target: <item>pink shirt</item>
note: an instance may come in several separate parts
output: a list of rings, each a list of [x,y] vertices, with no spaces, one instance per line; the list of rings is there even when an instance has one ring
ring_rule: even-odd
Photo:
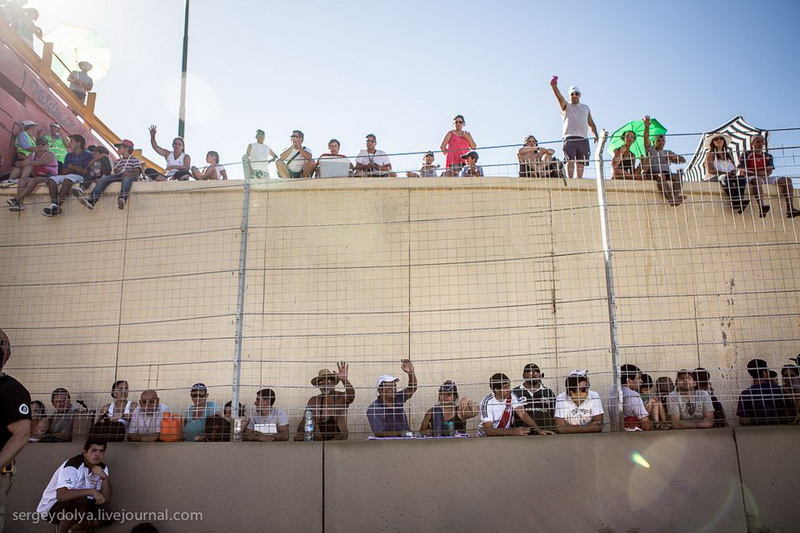
[[[446,166],[449,167],[455,164],[463,165],[464,161],[461,156],[470,151],[470,146],[468,141],[465,136],[459,136],[453,133],[450,138],[447,146],[447,150]]]

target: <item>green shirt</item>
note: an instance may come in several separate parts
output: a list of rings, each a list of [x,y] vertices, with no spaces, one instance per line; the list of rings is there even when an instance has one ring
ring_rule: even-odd
[[[68,151],[61,137],[57,136],[47,135],[43,137],[47,140],[50,151],[51,151],[55,154],[57,161],[63,164]]]

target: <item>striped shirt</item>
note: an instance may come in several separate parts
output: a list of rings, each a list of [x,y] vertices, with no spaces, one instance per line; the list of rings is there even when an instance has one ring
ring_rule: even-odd
[[[137,175],[141,172],[142,168],[142,164],[141,160],[132,156],[122,159],[118,160],[115,164],[113,168],[113,174],[132,173]]]

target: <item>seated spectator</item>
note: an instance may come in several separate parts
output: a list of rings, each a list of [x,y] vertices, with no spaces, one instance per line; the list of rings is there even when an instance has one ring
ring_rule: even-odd
[[[102,177],[112,174],[112,164],[109,155],[109,151],[103,146],[99,146],[91,145],[86,150],[91,153],[92,157],[89,163],[87,172],[85,173],[83,181],[79,183],[75,183],[70,193],[77,198],[83,196],[90,186]]]
[[[269,163],[278,159],[278,157],[271,149],[268,145],[264,144],[265,134],[264,130],[258,129],[256,133],[256,142],[248,145],[245,156],[249,166],[249,180],[269,179]]]
[[[48,141],[48,147],[51,152],[53,152],[58,163],[58,174],[62,174],[65,158],[68,152],[68,138],[63,132],[60,125],[54,121],[50,126],[50,134],[42,136]]]
[[[58,215],[62,212],[62,206],[75,183],[83,183],[85,175],[88,171],[93,157],[91,153],[85,150],[85,137],[76,134],[70,136],[68,140],[70,152],[66,155],[59,175],[50,177],[46,182],[50,194],[51,204],[43,210],[43,215],[50,217]]]
[[[787,219],[800,215],[800,210],[794,209],[793,204],[793,197],[794,189],[791,178],[785,177],[776,177],[772,176],[774,169],[773,156],[766,151],[766,143],[763,135],[757,134],[751,138],[751,150],[745,151],[738,165],[739,174],[747,178],[749,182],[751,198],[755,199],[759,207],[759,217],[764,218],[771,208],[763,203],[762,186],[765,183],[778,185],[779,192],[785,203]]]
[[[37,442],[44,437],[48,430],[49,426],[49,420],[46,413],[45,405],[40,400],[33,400],[30,405],[31,415],[30,442]]]
[[[205,419],[216,415],[222,416],[220,411],[217,406],[213,401],[208,400],[208,388],[202,383],[195,383],[191,389],[190,394],[193,405],[188,408],[185,418],[183,431],[184,441],[201,441],[204,439],[205,427]]]
[[[554,432],[539,428],[535,421],[526,413],[520,400],[512,393],[510,380],[505,374],[496,373],[489,379],[489,385],[492,392],[481,401],[480,408],[481,423],[478,428],[477,436],[515,436],[528,435],[531,430],[541,435],[550,435]],[[525,427],[511,427],[515,416],[523,421]]]
[[[554,150],[539,147],[537,139],[532,135],[528,135],[525,139],[524,144],[519,150],[517,155],[519,163],[519,176],[529,178],[547,178],[552,177],[551,166],[555,152]]]
[[[26,209],[22,201],[40,186],[46,182],[48,178],[57,174],[58,166],[54,154],[49,150],[47,141],[40,136],[36,141],[35,150],[23,160],[16,162],[10,176],[11,180],[19,179],[16,196],[7,200],[10,211],[21,211]]]
[[[329,152],[321,155],[318,159],[315,167],[314,174],[317,177],[347,177],[345,176],[324,176],[320,168],[320,164],[325,160],[332,160],[347,159],[347,157],[340,153],[340,142],[336,139],[331,139],[328,144]],[[350,169],[348,174],[352,174],[354,167],[352,163],[348,164]]]
[[[223,410],[223,417],[229,424],[232,429],[235,421],[232,412],[232,400],[225,403]],[[242,428],[246,428],[249,422],[249,418],[246,415],[246,407],[240,401],[239,403],[238,417],[242,422]]]
[[[84,196],[80,197],[80,202],[91,211],[99,200],[103,192],[108,185],[115,182],[121,182],[121,190],[117,200],[118,209],[124,209],[126,205],[133,183],[141,175],[143,166],[141,160],[133,156],[134,146],[132,141],[126,139],[115,145],[121,157],[115,164],[113,168],[112,174],[104,176],[98,180],[92,192],[88,197]]]
[[[91,91],[93,87],[93,79],[89,76],[88,72],[93,68],[92,64],[86,61],[82,61],[78,63],[79,71],[72,71],[67,80],[70,83],[69,88],[75,95],[78,100],[82,103],[86,102],[87,93]]]
[[[362,177],[396,177],[396,173],[392,172],[392,166],[389,158],[384,151],[376,149],[376,137],[373,133],[366,136],[366,149],[360,151],[356,158],[355,173]]]
[[[307,147],[303,146],[304,136],[303,132],[299,130],[293,130],[292,134],[290,137],[292,144],[285,150],[281,154],[276,161],[276,166],[280,177],[284,179],[303,178],[310,178],[317,163],[313,159],[312,152]]]
[[[636,167],[636,157],[631,148],[636,139],[636,134],[632,131],[627,131],[622,134],[624,144],[614,150],[611,166],[612,168],[612,178],[617,179],[640,179],[641,167]]]
[[[91,530],[109,524],[101,519],[105,506],[111,499],[111,486],[109,480],[109,468],[102,462],[107,448],[106,442],[96,438],[90,438],[85,442],[82,453],[62,463],[53,475],[43,493],[36,511],[52,524],[57,526],[56,533],[66,533],[73,531],[72,527],[78,525],[74,530]]]
[[[166,162],[165,174],[161,174],[153,169],[146,169],[145,174],[151,179],[155,181],[176,180],[188,180],[190,175],[191,163],[191,157],[185,153],[185,145],[183,137],[174,138],[172,144],[172,151],[163,148],[158,145],[156,140],[157,128],[154,124],[149,127],[151,147],[160,155],[165,158]]]
[[[466,164],[461,168],[460,177],[483,177],[484,175],[482,167],[478,166],[477,163],[479,156],[475,151],[471,151],[462,156]]]
[[[244,440],[262,442],[285,441],[289,440],[289,427],[288,418],[285,412],[279,409],[273,409],[276,398],[274,391],[269,388],[258,390],[255,401],[256,413],[250,418],[246,429],[244,433]]]
[[[638,391],[642,382],[641,371],[637,366],[630,364],[623,364],[620,369],[622,394],[622,422],[625,430],[652,430],[653,426],[646,408]],[[609,398],[608,409],[612,421],[619,421],[619,401],[616,386],[612,385],[609,390]]]
[[[785,396],[791,407],[794,407],[794,418],[793,423],[800,423],[800,367],[796,364],[786,364],[781,370],[782,386]]]
[[[474,401],[466,397],[459,400],[457,385],[452,380],[447,380],[439,387],[438,398],[438,404],[427,411],[420,426],[420,432],[427,435],[442,436],[451,436],[456,433],[467,434],[466,421],[478,415],[478,406]]]
[[[54,411],[51,415],[49,421],[49,428],[46,434],[39,440],[42,442],[71,442],[73,434],[73,425],[75,413],[79,411],[79,408],[73,405],[69,391],[64,388],[57,388],[51,394],[51,403],[54,407]]]
[[[556,395],[551,389],[542,383],[543,376],[538,365],[534,363],[527,363],[523,369],[523,381],[519,386],[514,388],[512,392],[522,404],[525,411],[536,423],[542,430],[555,430],[554,418]],[[512,424],[516,427],[526,426],[523,420],[516,418]]]
[[[792,423],[793,419],[793,407],[785,396],[783,389],[772,380],[778,375],[770,371],[766,361],[759,359],[751,359],[747,365],[748,373],[752,379],[752,385],[740,394],[737,406],[737,414],[741,425],[771,425]]]
[[[132,413],[139,404],[128,399],[129,395],[129,389],[128,382],[124,380],[118,380],[112,385],[111,394],[113,401],[103,406],[99,414],[107,416],[110,421],[120,423],[127,429],[129,423],[131,419]]]
[[[161,431],[161,424],[164,413],[169,411],[169,408],[161,402],[156,391],[151,389],[147,389],[141,393],[138,406],[133,410],[127,430],[127,440],[133,442],[153,442],[159,440]]]
[[[571,371],[565,382],[565,391],[556,396],[555,420],[557,433],[584,433],[601,432],[603,428],[603,410],[600,395],[596,392],[589,389],[588,371]]]
[[[441,144],[440,148],[442,152],[446,157],[445,171],[442,175],[450,177],[460,175],[464,164],[464,155],[470,151],[475,149],[477,145],[469,132],[463,129],[466,121],[462,115],[457,115],[454,119],[454,129],[450,130],[445,136]]]
[[[411,178],[418,177],[437,177],[437,170],[440,166],[433,164],[435,158],[433,152],[427,152],[423,158],[423,164],[418,172],[407,172],[406,175]]]
[[[680,369],[676,376],[676,389],[668,395],[667,400],[668,413],[674,429],[688,429],[711,428],[714,424],[714,411],[710,395],[705,391],[696,388],[692,373],[685,369]]]
[[[403,406],[413,395],[417,389],[417,380],[411,359],[401,359],[401,370],[408,375],[408,386],[399,393],[395,387],[400,378],[384,374],[377,379],[377,386],[378,398],[367,408],[367,415],[372,431],[376,437],[392,437],[403,436],[410,431],[408,420]]]
[[[215,415],[206,419],[204,441],[209,442],[226,442],[231,441],[231,435],[236,422],[232,410],[233,401],[229,401],[224,404],[222,416]],[[239,402],[238,416],[241,421],[241,428],[246,428],[249,420],[246,416],[246,409],[244,405]]]
[[[310,409],[313,417],[314,425],[314,441],[340,440],[347,440],[348,436],[347,415],[348,406],[355,400],[355,389],[348,379],[348,366],[346,362],[342,361],[337,364],[337,371],[333,372],[328,369],[321,369],[316,377],[311,380],[312,385],[319,388],[320,394],[312,397],[307,401],[306,409]],[[302,441],[305,437],[304,416],[300,421],[295,438],[296,441]],[[345,386],[345,391],[338,391],[334,389],[339,381]]]
[[[21,121],[22,131],[15,137],[15,145],[16,153],[15,162],[25,160],[35,149],[38,126],[35,122],[28,120]]]
[[[697,389],[708,392],[711,399],[714,410],[714,427],[727,427],[727,421],[723,405],[716,397],[712,386],[710,382],[710,375],[708,371],[701,367],[699,367],[694,370],[693,375]]]
[[[647,374],[642,373],[642,383],[639,391],[646,408],[649,414],[651,420],[655,425],[656,429],[669,429],[668,418],[665,407],[662,404],[659,397],[654,394],[655,390],[652,378]]]
[[[193,166],[191,168],[191,176],[196,180],[227,180],[228,178],[226,170],[223,165],[219,164],[219,154],[215,151],[209,151],[206,157],[206,161],[208,165],[201,170]]]
[[[706,153],[704,161],[705,181],[718,181],[729,198],[733,209],[741,214],[751,202],[747,196],[747,178],[738,175],[733,155],[728,147],[731,138],[726,134],[709,134],[705,140],[705,147]]]
[[[649,131],[651,122],[649,116],[644,116],[644,143],[646,156],[642,164],[641,178],[655,180],[659,189],[671,206],[679,206],[683,201],[681,182],[681,174],[672,172],[670,164],[686,163],[685,158],[665,148],[666,139],[664,134],[656,135],[654,143],[651,143]]]
[[[655,383],[655,395],[658,399],[661,405],[661,409],[660,410],[666,417],[666,427],[662,427],[662,429],[668,429],[669,427],[668,416],[666,416],[667,411],[667,406],[666,401],[667,397],[675,388],[672,379],[666,376],[658,377]],[[662,422],[662,426],[664,426],[665,422]]]

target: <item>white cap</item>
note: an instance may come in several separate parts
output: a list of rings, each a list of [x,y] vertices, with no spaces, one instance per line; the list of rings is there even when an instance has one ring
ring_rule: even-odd
[[[581,94],[579,87],[573,85],[569,87],[569,95],[576,93]]]
[[[588,370],[574,370],[570,372],[568,376],[573,377],[588,377]]]
[[[25,120],[21,122],[21,124],[24,128],[25,127],[33,125],[37,125],[37,123],[33,121],[29,120]]]
[[[378,377],[376,387],[379,387],[384,383],[398,382],[399,380],[400,379],[391,375],[386,374]]]

